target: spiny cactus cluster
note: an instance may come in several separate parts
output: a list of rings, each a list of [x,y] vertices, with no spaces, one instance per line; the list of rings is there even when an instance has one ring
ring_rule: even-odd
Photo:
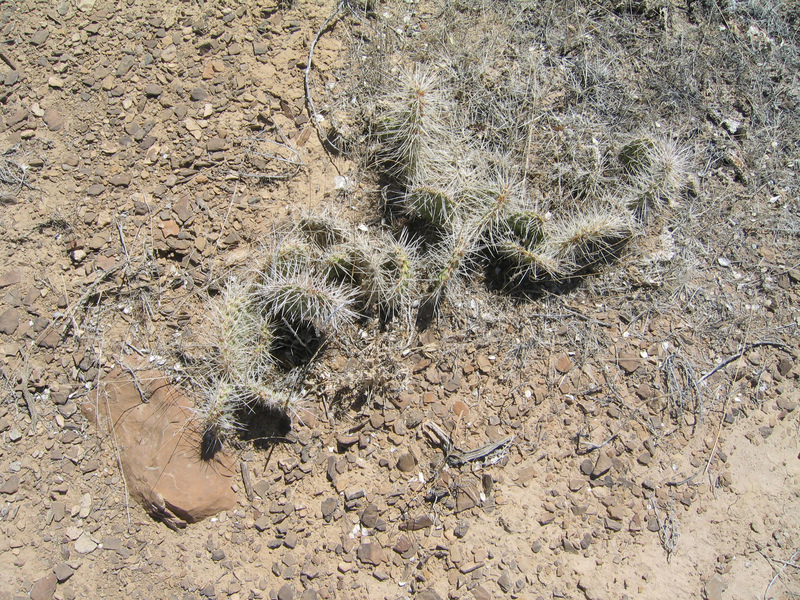
[[[437,69],[419,66],[402,71],[381,97],[379,116],[374,126],[379,147],[377,164],[388,178],[387,196],[394,194],[402,213],[400,233],[360,231],[329,214],[306,214],[265,252],[264,257],[248,276],[230,280],[221,295],[211,302],[202,341],[206,358],[202,381],[206,396],[197,411],[204,437],[204,456],[210,456],[241,424],[237,416],[260,407],[286,412],[295,409],[300,396],[285,391],[287,373],[312,361],[324,336],[340,331],[357,319],[375,315],[387,322],[398,314],[411,323],[415,308],[438,307],[456,282],[481,269],[509,289],[546,281],[562,281],[583,273],[593,266],[613,259],[651,211],[680,198],[686,174],[687,158],[673,141],[642,135],[622,145],[617,156],[619,181],[616,192],[567,208],[555,201],[556,215],[533,202],[523,168],[511,153],[502,156],[482,149],[457,123],[459,113]]]
[[[618,158],[624,170],[623,178],[629,187],[627,206],[640,220],[645,220],[648,210],[657,210],[660,206],[677,204],[684,190],[689,170],[689,155],[673,138],[642,136],[633,139],[622,146]]]
[[[243,411],[261,408],[285,410],[293,399],[270,385],[275,364],[273,349],[275,343],[274,322],[272,314],[263,310],[249,280],[231,278],[219,296],[209,301],[205,315],[206,321],[198,336],[202,357],[195,380],[203,391],[196,413],[203,439],[202,458],[210,458],[221,446],[222,441],[241,429],[239,417]]]
[[[300,400],[300,396],[283,391],[287,374],[311,360],[322,339],[327,335],[339,332],[359,316],[374,313],[385,319],[398,315],[408,316],[420,293],[420,271],[416,247],[403,237],[396,239],[386,234],[372,236],[350,229],[329,215],[308,214],[293,229],[265,250],[256,267],[244,278],[231,278],[219,296],[210,301],[205,324],[199,335],[203,361],[197,377],[205,394],[196,412],[203,438],[203,456],[209,457],[242,426],[239,415],[259,408],[283,412],[295,410]]]
[[[453,282],[482,263],[508,289],[546,280],[565,280],[616,256],[648,212],[665,202],[676,200],[685,185],[686,157],[673,141],[650,137],[637,138],[624,145],[619,154],[623,183],[612,195],[592,199],[554,215],[538,206],[527,190],[524,170],[511,155],[499,155],[482,149],[457,123],[459,112],[456,102],[447,94],[444,78],[435,68],[420,66],[401,70],[381,99],[379,115],[375,128],[380,146],[379,162],[399,190],[399,203],[406,215],[434,233],[437,240],[428,259],[433,268],[429,276],[428,299],[438,303]]]

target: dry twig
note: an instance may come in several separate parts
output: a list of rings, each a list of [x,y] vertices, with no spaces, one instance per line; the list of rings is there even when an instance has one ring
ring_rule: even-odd
[[[30,430],[35,432],[38,421],[38,414],[35,405],[34,399],[28,389],[28,380],[27,371],[23,368],[22,377],[22,392],[31,420],[31,425]]]
[[[769,600],[769,593],[772,587],[776,582],[784,571],[786,566],[789,565],[797,567],[798,565],[794,564],[794,561],[799,554],[800,556],[800,548],[798,548],[792,555],[788,561],[775,561],[782,563],[782,566],[774,576],[768,585],[764,593],[763,600]]]
[[[751,350],[758,347],[767,346],[779,348],[791,354],[792,352],[790,348],[784,344],[779,342],[765,341],[756,342],[743,347],[741,351],[733,355],[719,364],[706,374],[698,381],[701,383],[711,377],[717,372],[744,355]]]
[[[310,90],[310,85],[309,81],[314,52],[317,44],[322,35],[339,17],[343,9],[347,3],[347,0],[340,0],[329,17],[323,22],[310,44],[309,53],[306,66],[304,70],[304,84],[305,96],[308,108],[309,116],[316,130],[321,143],[332,148],[337,152],[341,152],[322,129],[320,124],[321,118],[316,109]]]
[[[680,535],[678,522],[674,519],[674,512],[671,507],[663,521],[658,509],[657,500],[653,495],[650,499],[659,527],[659,535],[662,545],[667,553],[668,562],[672,555],[677,548]]]

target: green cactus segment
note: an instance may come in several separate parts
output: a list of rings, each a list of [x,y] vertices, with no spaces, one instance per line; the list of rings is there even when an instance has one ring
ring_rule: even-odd
[[[373,250],[370,254],[369,244],[364,243],[355,243],[335,248],[322,258],[320,268],[325,274],[328,280],[351,290],[353,297],[358,299],[364,306],[370,305],[377,297],[380,284],[380,276],[379,257]]]
[[[426,122],[428,115],[426,100],[427,91],[420,86],[415,86],[407,90],[407,95],[399,100],[403,103],[400,108],[387,123],[387,138],[394,151],[396,158],[396,164],[395,168],[400,170],[408,180],[413,180],[417,174],[421,172],[424,160],[427,127]]]
[[[627,199],[626,206],[637,218],[644,221],[647,217],[650,209],[654,207],[657,199],[652,188],[648,190],[638,190]]]
[[[366,266],[366,261],[360,252],[356,251],[351,248],[339,248],[331,251],[322,258],[322,268],[329,280],[337,283],[358,286],[361,284]]]
[[[345,243],[349,238],[347,231],[334,220],[325,216],[315,215],[309,215],[304,217],[300,220],[299,227],[300,231],[305,235],[307,239],[321,249],[326,250],[333,246]]]
[[[627,203],[628,207],[639,219],[645,219],[650,208],[655,208],[660,204],[672,204],[677,202],[685,187],[688,170],[688,151],[680,146],[674,139],[660,137],[655,139],[642,138],[633,141],[624,146],[619,155],[620,161],[626,171],[631,189],[630,197]]]
[[[470,199],[469,204],[472,213],[480,224],[481,229],[495,226],[512,213],[518,210],[523,203],[521,199],[520,186],[510,177],[505,176],[499,181],[494,182],[486,189],[477,189],[467,194]]]
[[[270,311],[276,318],[285,319],[292,323],[308,322],[319,330],[327,328],[334,330],[353,319],[355,314],[348,308],[352,301],[352,291],[343,286],[333,284],[309,273],[295,273],[283,278],[273,279],[262,284],[259,291],[260,297],[266,311]]]
[[[388,247],[381,257],[380,274],[382,281],[380,288],[380,301],[387,309],[396,309],[411,303],[417,282],[417,276],[413,251],[406,244],[394,242]]]
[[[379,123],[380,137],[385,148],[390,172],[408,183],[427,180],[426,174],[435,168],[449,152],[447,141],[449,131],[445,124],[450,105],[439,87],[437,71],[417,64],[414,69],[402,71],[391,93],[386,96],[383,117]]]
[[[275,341],[275,336],[273,322],[272,318],[268,315],[257,314],[254,330],[253,351],[253,358],[252,363],[254,372],[260,375],[268,371],[272,366],[274,362],[272,356],[272,352]]]
[[[523,211],[519,212],[513,212],[500,222],[498,229],[500,232],[510,234],[519,241],[519,243],[527,249],[532,249],[543,243],[545,238],[543,229],[544,221],[541,215],[533,211]]]
[[[204,435],[209,437],[217,443],[230,437],[242,427],[236,416],[237,412],[242,408],[242,399],[237,386],[225,379],[214,381],[204,394],[204,403],[196,412],[200,422]]]
[[[313,248],[306,242],[302,240],[289,238],[283,241],[277,248],[269,259],[265,269],[262,274],[276,276],[287,275],[308,269],[315,256]]]
[[[414,216],[421,219],[427,223],[436,227],[447,227],[456,211],[456,204],[452,194],[442,189],[431,186],[417,186],[408,192],[405,198],[405,203],[409,213]]]
[[[633,232],[630,216],[624,209],[620,211],[609,208],[605,210],[596,210],[577,215],[563,221],[557,228],[553,236],[553,243],[561,259],[578,269],[613,258],[621,246],[632,236]]]
[[[513,284],[520,284],[540,280],[546,278],[555,279],[567,275],[565,265],[550,248],[545,245],[531,247],[514,239],[507,238],[498,241],[494,248],[501,259],[511,264],[509,279]]]
[[[278,389],[273,385],[257,379],[246,382],[244,387],[248,396],[254,404],[271,410],[276,410],[284,412],[289,412],[295,410],[299,405],[299,399],[292,393]]]
[[[652,155],[655,145],[653,141],[647,138],[638,138],[624,145],[620,151],[618,157],[620,162],[627,173],[634,175],[645,173],[652,167]]]
[[[444,295],[451,285],[465,269],[467,260],[475,250],[475,238],[476,230],[465,225],[449,237],[441,246],[436,259],[440,266],[435,273],[431,287],[431,298],[438,302]]]
[[[270,368],[272,364],[270,353],[272,338],[270,326],[255,308],[253,300],[245,284],[231,281],[222,296],[211,303],[208,313],[210,325],[202,334],[202,341],[209,350],[211,363],[214,369],[233,381],[254,370],[265,370]]]

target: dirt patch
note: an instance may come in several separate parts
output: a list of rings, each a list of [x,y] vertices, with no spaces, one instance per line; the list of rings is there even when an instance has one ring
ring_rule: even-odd
[[[0,414],[0,571],[0,598],[152,597],[181,598],[663,598],[796,598],[799,594],[798,322],[796,43],[787,6],[657,2],[500,7],[421,3],[348,5],[293,3],[165,6],[84,1],[54,6],[31,2],[0,10],[3,33],[0,147],[0,339],[4,394]],[[195,344],[209,305],[231,276],[247,273],[289,225],[310,210],[328,210],[357,231],[386,234],[404,220],[374,168],[376,98],[399,64],[433,64],[459,83],[454,98],[471,98],[458,115],[484,150],[519,148],[529,194],[556,215],[566,197],[577,211],[587,193],[618,188],[620,149],[658,130],[690,149],[692,174],[671,203],[664,201],[622,253],[564,285],[550,285],[522,298],[493,288],[485,272],[464,278],[422,329],[367,318],[325,341],[316,363],[287,385],[302,392],[290,424],[270,414],[246,414],[246,430],[226,443],[232,460],[222,495],[235,504],[178,532],[157,523],[127,490],[120,465],[120,443],[78,410],[135,358],[191,399],[202,396],[190,369],[202,365],[203,349]],[[133,412],[149,410],[134,384]],[[317,114],[308,112],[306,78]],[[431,48],[450,49],[432,60]]]

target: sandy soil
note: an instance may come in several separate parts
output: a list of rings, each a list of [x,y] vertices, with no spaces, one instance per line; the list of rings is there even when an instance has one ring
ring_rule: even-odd
[[[630,598],[787,599],[800,597],[800,483],[797,244],[792,193],[766,185],[753,192],[729,161],[703,181],[693,210],[703,203],[694,267],[685,286],[661,293],[642,286],[614,294],[612,282],[635,276],[639,263],[625,260],[610,267],[603,282],[520,305],[476,286],[393,358],[394,393],[339,394],[323,385],[372,368],[368,344],[395,334],[365,328],[362,350],[351,355],[334,344],[312,386],[304,415],[280,439],[243,441],[231,449],[236,507],[175,532],[156,520],[128,495],[114,438],[77,410],[115,365],[133,355],[185,385],[179,350],[201,324],[206,290],[220,286],[220,276],[249,266],[253,254],[281,223],[309,207],[333,208],[347,221],[375,227],[376,186],[366,177],[343,199],[336,177],[360,172],[357,163],[327,154],[308,119],[303,81],[309,43],[334,7],[331,2],[297,2],[295,7],[118,2],[43,3],[31,1],[0,7],[2,34],[0,150],[8,150],[0,177],[7,191],[0,203],[0,340],[4,386],[0,417],[0,598],[413,598]],[[314,54],[315,84],[322,88],[346,68],[352,39],[343,20],[321,38]],[[462,451],[513,435],[510,445],[489,464],[445,466],[443,451],[431,442],[429,423],[445,428]],[[702,410],[695,411],[686,373],[699,385]],[[249,500],[238,467],[246,463],[254,489]],[[675,415],[675,389],[688,408]],[[660,234],[641,241],[640,257]]]

